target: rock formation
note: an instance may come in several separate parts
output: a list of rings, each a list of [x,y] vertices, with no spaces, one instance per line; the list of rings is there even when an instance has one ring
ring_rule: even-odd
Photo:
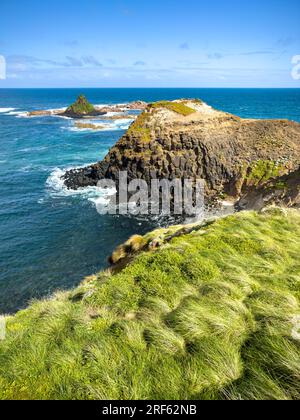
[[[66,109],[61,115],[64,116],[71,118],[79,118],[92,117],[106,114],[102,112],[95,109],[93,105],[88,102],[84,95],[80,95],[74,104],[73,104]]]
[[[110,151],[103,161],[84,169],[72,170],[66,173],[63,180],[68,188],[73,189],[94,185],[102,178],[117,180],[119,171],[128,171],[128,179],[142,178],[148,182],[154,178],[165,178],[169,179],[180,178],[203,178],[206,182],[208,196],[217,196],[221,194],[239,198],[249,190],[257,189],[272,180],[297,171],[300,166],[300,124],[286,120],[269,120],[243,119],[233,115],[215,110],[199,100],[179,100],[172,102],[161,102],[150,104],[131,126],[127,132]]]
[[[105,126],[102,124],[97,124],[86,122],[75,122],[75,127],[82,130],[94,130],[96,131],[105,129]]]

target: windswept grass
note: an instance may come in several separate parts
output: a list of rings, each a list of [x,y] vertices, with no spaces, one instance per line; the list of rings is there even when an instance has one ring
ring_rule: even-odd
[[[160,108],[165,108],[169,110],[184,116],[187,116],[192,114],[196,112],[194,109],[188,106],[183,102],[173,102],[165,101],[162,101],[151,104],[151,107],[155,109]]]
[[[131,136],[132,135],[139,138],[144,143],[146,143],[150,142],[151,138],[151,131],[149,127],[147,127],[150,117],[150,113],[146,111],[144,111],[139,115],[133,123],[132,123],[127,132],[127,135]]]
[[[187,116],[192,114],[196,112],[194,109],[186,105],[185,101],[177,102],[161,101],[150,104],[147,109],[139,115],[129,128],[126,135],[133,136],[139,138],[142,143],[149,143],[151,140],[151,130],[149,126],[149,122],[151,121],[151,115],[159,109],[164,108],[174,112],[183,116]],[[202,102],[199,100],[194,100],[195,104],[199,104]]]
[[[88,279],[77,289],[64,293],[59,293],[50,300],[35,302],[27,309],[8,319],[8,332],[6,340],[0,343],[0,398],[5,399],[274,399],[300,399],[300,343],[292,335],[293,319],[300,314],[299,302],[300,296],[300,212],[275,209],[264,213],[247,212],[225,218],[200,230],[174,238],[157,250],[143,252],[135,257],[134,261],[119,273],[102,272]],[[139,236],[126,244],[136,251],[144,241]],[[156,232],[154,236],[166,237],[173,228]],[[151,234],[143,239],[148,241]]]

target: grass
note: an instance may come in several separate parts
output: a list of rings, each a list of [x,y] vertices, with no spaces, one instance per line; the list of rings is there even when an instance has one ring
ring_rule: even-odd
[[[267,181],[271,179],[276,178],[284,173],[284,169],[283,165],[273,161],[269,160],[270,161],[259,160],[254,163],[251,168],[247,180],[248,184],[254,185],[256,186]]]
[[[152,112],[157,110],[161,108],[165,108],[184,116],[190,115],[196,112],[195,110],[189,107],[183,102],[175,102],[161,101],[150,104],[147,110],[141,113],[132,124],[127,131],[127,135],[131,136],[132,135],[138,138],[143,143],[149,143],[151,140],[151,130],[149,127],[149,123],[151,120]],[[194,100],[194,102],[198,104],[203,103],[199,100]]]
[[[151,132],[150,128],[147,127],[147,123],[149,122],[151,116],[149,112],[144,111],[139,115],[133,123],[132,123],[127,132],[127,135],[130,136],[132,135],[139,138],[141,142],[145,143],[149,143],[151,139]]]
[[[293,320],[299,314],[300,284],[300,211],[274,209],[263,213],[245,212],[229,217],[169,240],[180,227],[158,230],[143,237],[134,237],[126,245],[133,253],[141,250],[145,245],[159,241],[162,247],[137,254],[131,264],[115,274],[109,271],[102,272],[85,280],[77,289],[67,292],[59,292],[49,300],[33,302],[30,307],[7,320],[7,339],[0,343],[0,399],[231,399],[263,399],[296,400],[300,398],[300,343],[292,338]]]
[[[160,108],[165,108],[172,111],[184,116],[187,116],[192,114],[196,112],[193,108],[188,107],[184,102],[175,102],[162,101],[151,104],[151,107],[155,109]]]

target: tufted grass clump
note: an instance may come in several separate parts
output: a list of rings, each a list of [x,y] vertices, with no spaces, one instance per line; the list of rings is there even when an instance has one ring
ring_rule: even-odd
[[[107,271],[88,278],[77,289],[67,292],[59,292],[49,300],[33,302],[27,309],[8,318],[6,339],[0,342],[0,399],[158,399],[262,400],[266,399],[295,400],[300,399],[300,344],[293,333],[293,320],[300,315],[300,211],[274,209],[263,213],[246,212],[224,218],[166,242],[162,239],[179,229],[173,227],[140,237],[135,236],[126,244],[139,253],[124,269],[115,273]],[[162,238],[161,248],[143,251],[143,246],[152,236]]]

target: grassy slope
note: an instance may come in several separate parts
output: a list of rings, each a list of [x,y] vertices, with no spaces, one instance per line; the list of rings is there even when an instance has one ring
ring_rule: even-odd
[[[187,106],[185,103],[181,102],[175,102],[162,101],[151,104],[151,107],[155,109],[158,108],[165,108],[172,111],[184,116],[187,116],[192,114],[196,112],[195,110]]]
[[[292,319],[299,314],[300,284],[300,213],[296,211],[283,212],[275,209],[272,213],[259,214],[248,212],[225,218],[199,231],[174,239],[159,250],[140,254],[128,267],[118,274],[102,273],[89,279],[74,291],[58,294],[51,300],[33,303],[31,307],[8,320],[8,337],[0,346],[0,398],[59,399],[79,399],[83,398],[104,399],[191,399],[300,399],[300,343],[292,339]]]
[[[128,135],[134,135],[140,138],[142,142],[146,143],[151,141],[151,131],[149,127],[147,127],[147,123],[151,120],[151,115],[149,112],[143,111],[137,118],[129,128],[127,132]],[[155,110],[159,109],[164,108],[186,117],[187,116],[192,114],[196,112],[195,110],[189,107],[183,102],[177,102],[159,101],[149,105],[149,110]],[[201,100],[194,100],[195,103],[201,103]]]

